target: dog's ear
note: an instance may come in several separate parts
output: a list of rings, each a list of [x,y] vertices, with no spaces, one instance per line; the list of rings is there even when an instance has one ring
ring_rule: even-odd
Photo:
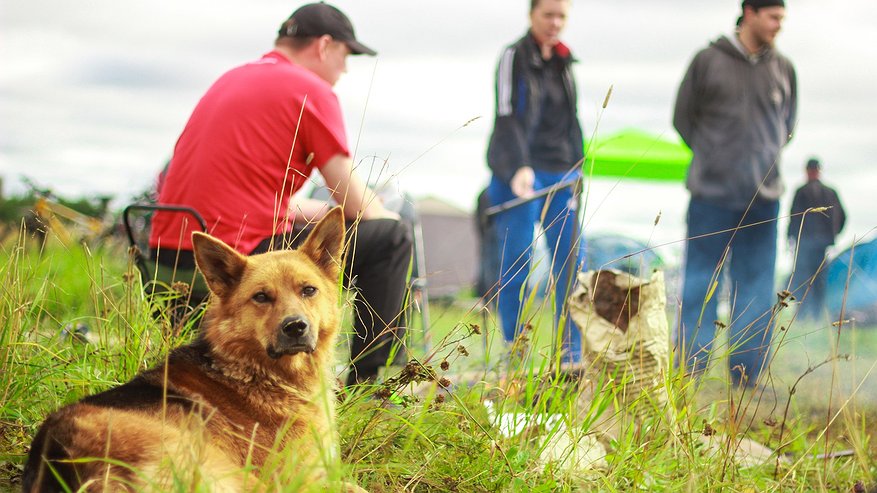
[[[247,262],[247,258],[221,241],[207,234],[199,232],[194,232],[192,238],[196,263],[204,277],[211,292],[222,298],[231,292],[238,284],[244,272]]]
[[[345,231],[343,212],[341,206],[336,206],[315,226],[299,250],[307,255],[322,269],[334,278],[340,273],[343,246]]]

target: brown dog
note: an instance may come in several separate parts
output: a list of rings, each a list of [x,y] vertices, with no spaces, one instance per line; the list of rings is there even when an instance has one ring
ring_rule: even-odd
[[[24,472],[24,492],[63,491],[62,484],[74,491],[83,486],[86,491],[195,490],[201,486],[213,491],[287,491],[328,486],[326,473],[338,464],[334,426],[334,350],[340,322],[339,286],[344,230],[342,211],[336,207],[318,224],[300,248],[246,257],[206,234],[193,234],[195,259],[213,295],[198,340],[171,352],[163,364],[143,372],[126,384],[86,398],[50,414],[35,437]],[[356,486],[345,485],[341,489],[363,491]]]

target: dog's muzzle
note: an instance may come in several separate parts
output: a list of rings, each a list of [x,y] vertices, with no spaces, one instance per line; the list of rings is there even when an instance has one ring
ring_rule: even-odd
[[[316,339],[315,332],[311,329],[309,321],[305,317],[299,316],[292,316],[284,319],[279,325],[276,340],[274,344],[269,345],[268,350],[268,355],[272,358],[279,358],[284,355],[290,355],[303,352],[310,353],[314,352],[316,348]]]

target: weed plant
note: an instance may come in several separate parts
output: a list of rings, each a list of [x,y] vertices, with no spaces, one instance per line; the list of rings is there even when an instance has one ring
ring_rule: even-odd
[[[337,479],[351,480],[371,491],[867,491],[875,485],[877,447],[875,443],[877,330],[850,325],[807,324],[796,322],[790,300],[779,302],[774,315],[774,356],[762,382],[750,389],[729,388],[721,360],[728,350],[717,335],[711,372],[695,380],[672,368],[661,377],[665,401],[647,393],[632,403],[619,392],[621,375],[585,377],[561,371],[553,347],[552,300],[533,298],[526,302],[528,328],[511,347],[501,341],[493,312],[462,300],[432,309],[432,326],[413,331],[407,350],[400,351],[402,364],[389,370],[379,384],[344,389],[339,392],[340,462],[336,464]],[[0,256],[0,491],[20,489],[20,476],[30,441],[44,415],[67,403],[125,381],[195,335],[193,325],[174,328],[169,320],[153,316],[160,301],[147,299],[124,247],[108,245],[96,253],[80,246],[64,247],[51,240],[42,252],[23,235],[5,241]],[[210,491],[209,482],[192,480],[193,471],[172,471],[176,491]],[[298,491],[300,484],[273,485],[279,491]],[[755,444],[765,446],[760,454],[747,453]]]

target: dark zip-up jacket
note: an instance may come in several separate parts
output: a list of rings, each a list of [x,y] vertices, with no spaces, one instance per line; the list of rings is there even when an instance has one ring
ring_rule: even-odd
[[[568,170],[583,158],[583,134],[577,115],[577,94],[571,66],[574,61],[568,48],[562,44],[556,45],[554,58],[547,61],[542,58],[540,49],[532,35],[529,33],[505,49],[498,65],[496,76],[496,112],[493,131],[488,145],[487,162],[494,175],[508,183],[519,168],[529,166],[537,170],[559,172]],[[545,120],[552,115],[544,115],[542,110],[546,93],[544,85],[549,80],[561,80],[563,95],[566,100],[563,112],[547,125]],[[556,71],[552,79],[547,73],[550,69]]]
[[[791,208],[791,216],[787,232],[787,236],[792,239],[797,239],[800,232],[800,243],[808,242],[826,246],[834,244],[835,239],[844,227],[846,220],[846,214],[836,191],[830,187],[825,185],[819,179],[815,179],[802,186],[796,191]],[[806,214],[801,214],[809,208],[828,207],[829,209],[823,212],[810,212]],[[802,219],[804,224],[801,229]]]
[[[790,140],[796,119],[797,105],[797,87],[795,71],[791,62],[773,49],[768,49],[756,56],[748,57],[726,37],[722,36],[695,56],[679,88],[673,121],[675,127],[693,153],[686,184],[692,197],[735,210],[744,210],[753,198],[760,203],[778,201],[784,190],[779,174],[780,149]]]

